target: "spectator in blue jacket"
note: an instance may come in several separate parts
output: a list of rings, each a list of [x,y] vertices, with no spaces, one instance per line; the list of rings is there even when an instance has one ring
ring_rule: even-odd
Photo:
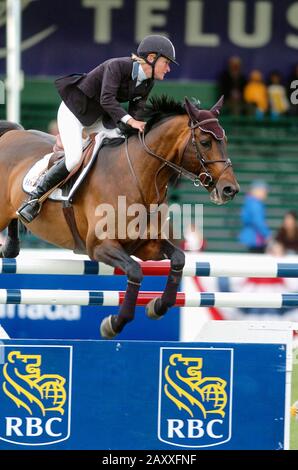
[[[271,236],[271,232],[266,222],[265,203],[268,193],[268,188],[266,183],[260,180],[256,180],[251,185],[249,193],[246,195],[241,213],[241,218],[243,226],[239,236],[239,240],[241,244],[245,245],[249,252],[256,253],[264,253],[268,242]]]

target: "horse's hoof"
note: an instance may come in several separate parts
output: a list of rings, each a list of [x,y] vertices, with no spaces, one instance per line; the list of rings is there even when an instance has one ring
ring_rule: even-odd
[[[109,316],[104,318],[101,323],[100,328],[100,332],[101,336],[105,339],[111,339],[115,337],[118,333],[114,331],[113,327],[112,326],[112,315]]]
[[[20,251],[20,245],[19,241],[15,241],[11,239],[7,239],[6,243],[4,245],[0,245],[0,258],[15,258],[19,255]]]
[[[151,300],[150,301],[147,305],[146,308],[146,315],[151,319],[158,320],[162,318],[162,315],[160,315],[156,314],[155,309],[155,305],[159,298],[158,297]]]

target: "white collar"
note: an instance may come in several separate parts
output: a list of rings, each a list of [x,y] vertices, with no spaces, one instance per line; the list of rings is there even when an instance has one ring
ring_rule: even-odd
[[[141,65],[142,64],[139,64],[137,80],[137,83],[141,83],[143,81],[147,79],[147,77]]]
[[[142,67],[138,62],[134,62],[132,72],[132,78],[133,80],[137,79],[136,86],[138,86],[145,80],[147,80],[147,77]]]

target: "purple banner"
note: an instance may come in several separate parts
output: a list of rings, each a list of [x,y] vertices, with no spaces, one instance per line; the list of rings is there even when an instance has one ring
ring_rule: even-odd
[[[157,0],[25,0],[22,3],[22,67],[26,75],[60,75],[76,72],[86,72],[110,57],[126,56],[135,51],[139,42],[145,35],[154,33],[167,34],[175,45],[179,67],[173,66],[169,77],[176,79],[211,80],[216,78],[225,65],[227,58],[232,55],[239,55],[243,60],[244,69],[247,73],[253,68],[259,68],[266,74],[273,69],[278,69],[285,75],[289,74],[294,64],[298,62],[298,3],[292,0]],[[6,0],[0,0],[0,73],[5,73],[5,34]]]

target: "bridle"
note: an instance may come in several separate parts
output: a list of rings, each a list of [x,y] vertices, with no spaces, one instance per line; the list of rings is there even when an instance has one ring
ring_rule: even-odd
[[[218,181],[226,170],[228,168],[232,166],[232,162],[229,158],[217,160],[206,160],[204,153],[200,152],[196,139],[195,132],[195,128],[201,128],[201,126],[211,122],[218,122],[218,118],[210,118],[200,121],[195,121],[190,119],[188,125],[190,129],[191,133],[184,146],[180,159],[181,165],[178,165],[153,152],[148,146],[145,141],[145,134],[140,132],[138,134],[139,141],[148,154],[159,160],[163,163],[157,171],[155,175],[155,187],[158,200],[157,205],[161,203],[159,190],[157,184],[157,178],[162,169],[169,167],[177,173],[177,178],[181,177],[182,175],[187,179],[193,182],[194,186],[198,187],[200,185],[208,189],[209,188],[215,187],[216,184],[212,176],[208,170],[207,166],[214,163],[223,163],[225,164],[217,180]],[[200,170],[202,170],[198,175],[183,168],[182,164],[185,153],[190,143],[190,141],[195,150],[196,156],[201,165]],[[137,184],[137,186],[141,195],[143,204],[147,206],[140,184],[133,168],[128,151],[128,140],[126,136],[125,143],[125,150],[130,169]],[[166,196],[165,193],[163,200]]]
[[[204,187],[209,188],[215,185],[213,178],[206,166],[211,164],[218,163],[225,163],[224,167],[221,172],[217,180],[218,181],[226,170],[227,168],[232,167],[232,163],[229,158],[217,160],[206,160],[203,153],[200,152],[195,136],[195,129],[212,122],[218,123],[218,118],[211,118],[200,121],[194,121],[190,120],[189,125],[191,132],[191,141],[192,145],[195,149],[196,155],[198,159],[201,164],[201,169],[203,169],[197,177],[200,183],[194,186],[202,185]],[[215,135],[216,140],[222,140],[218,139]]]

